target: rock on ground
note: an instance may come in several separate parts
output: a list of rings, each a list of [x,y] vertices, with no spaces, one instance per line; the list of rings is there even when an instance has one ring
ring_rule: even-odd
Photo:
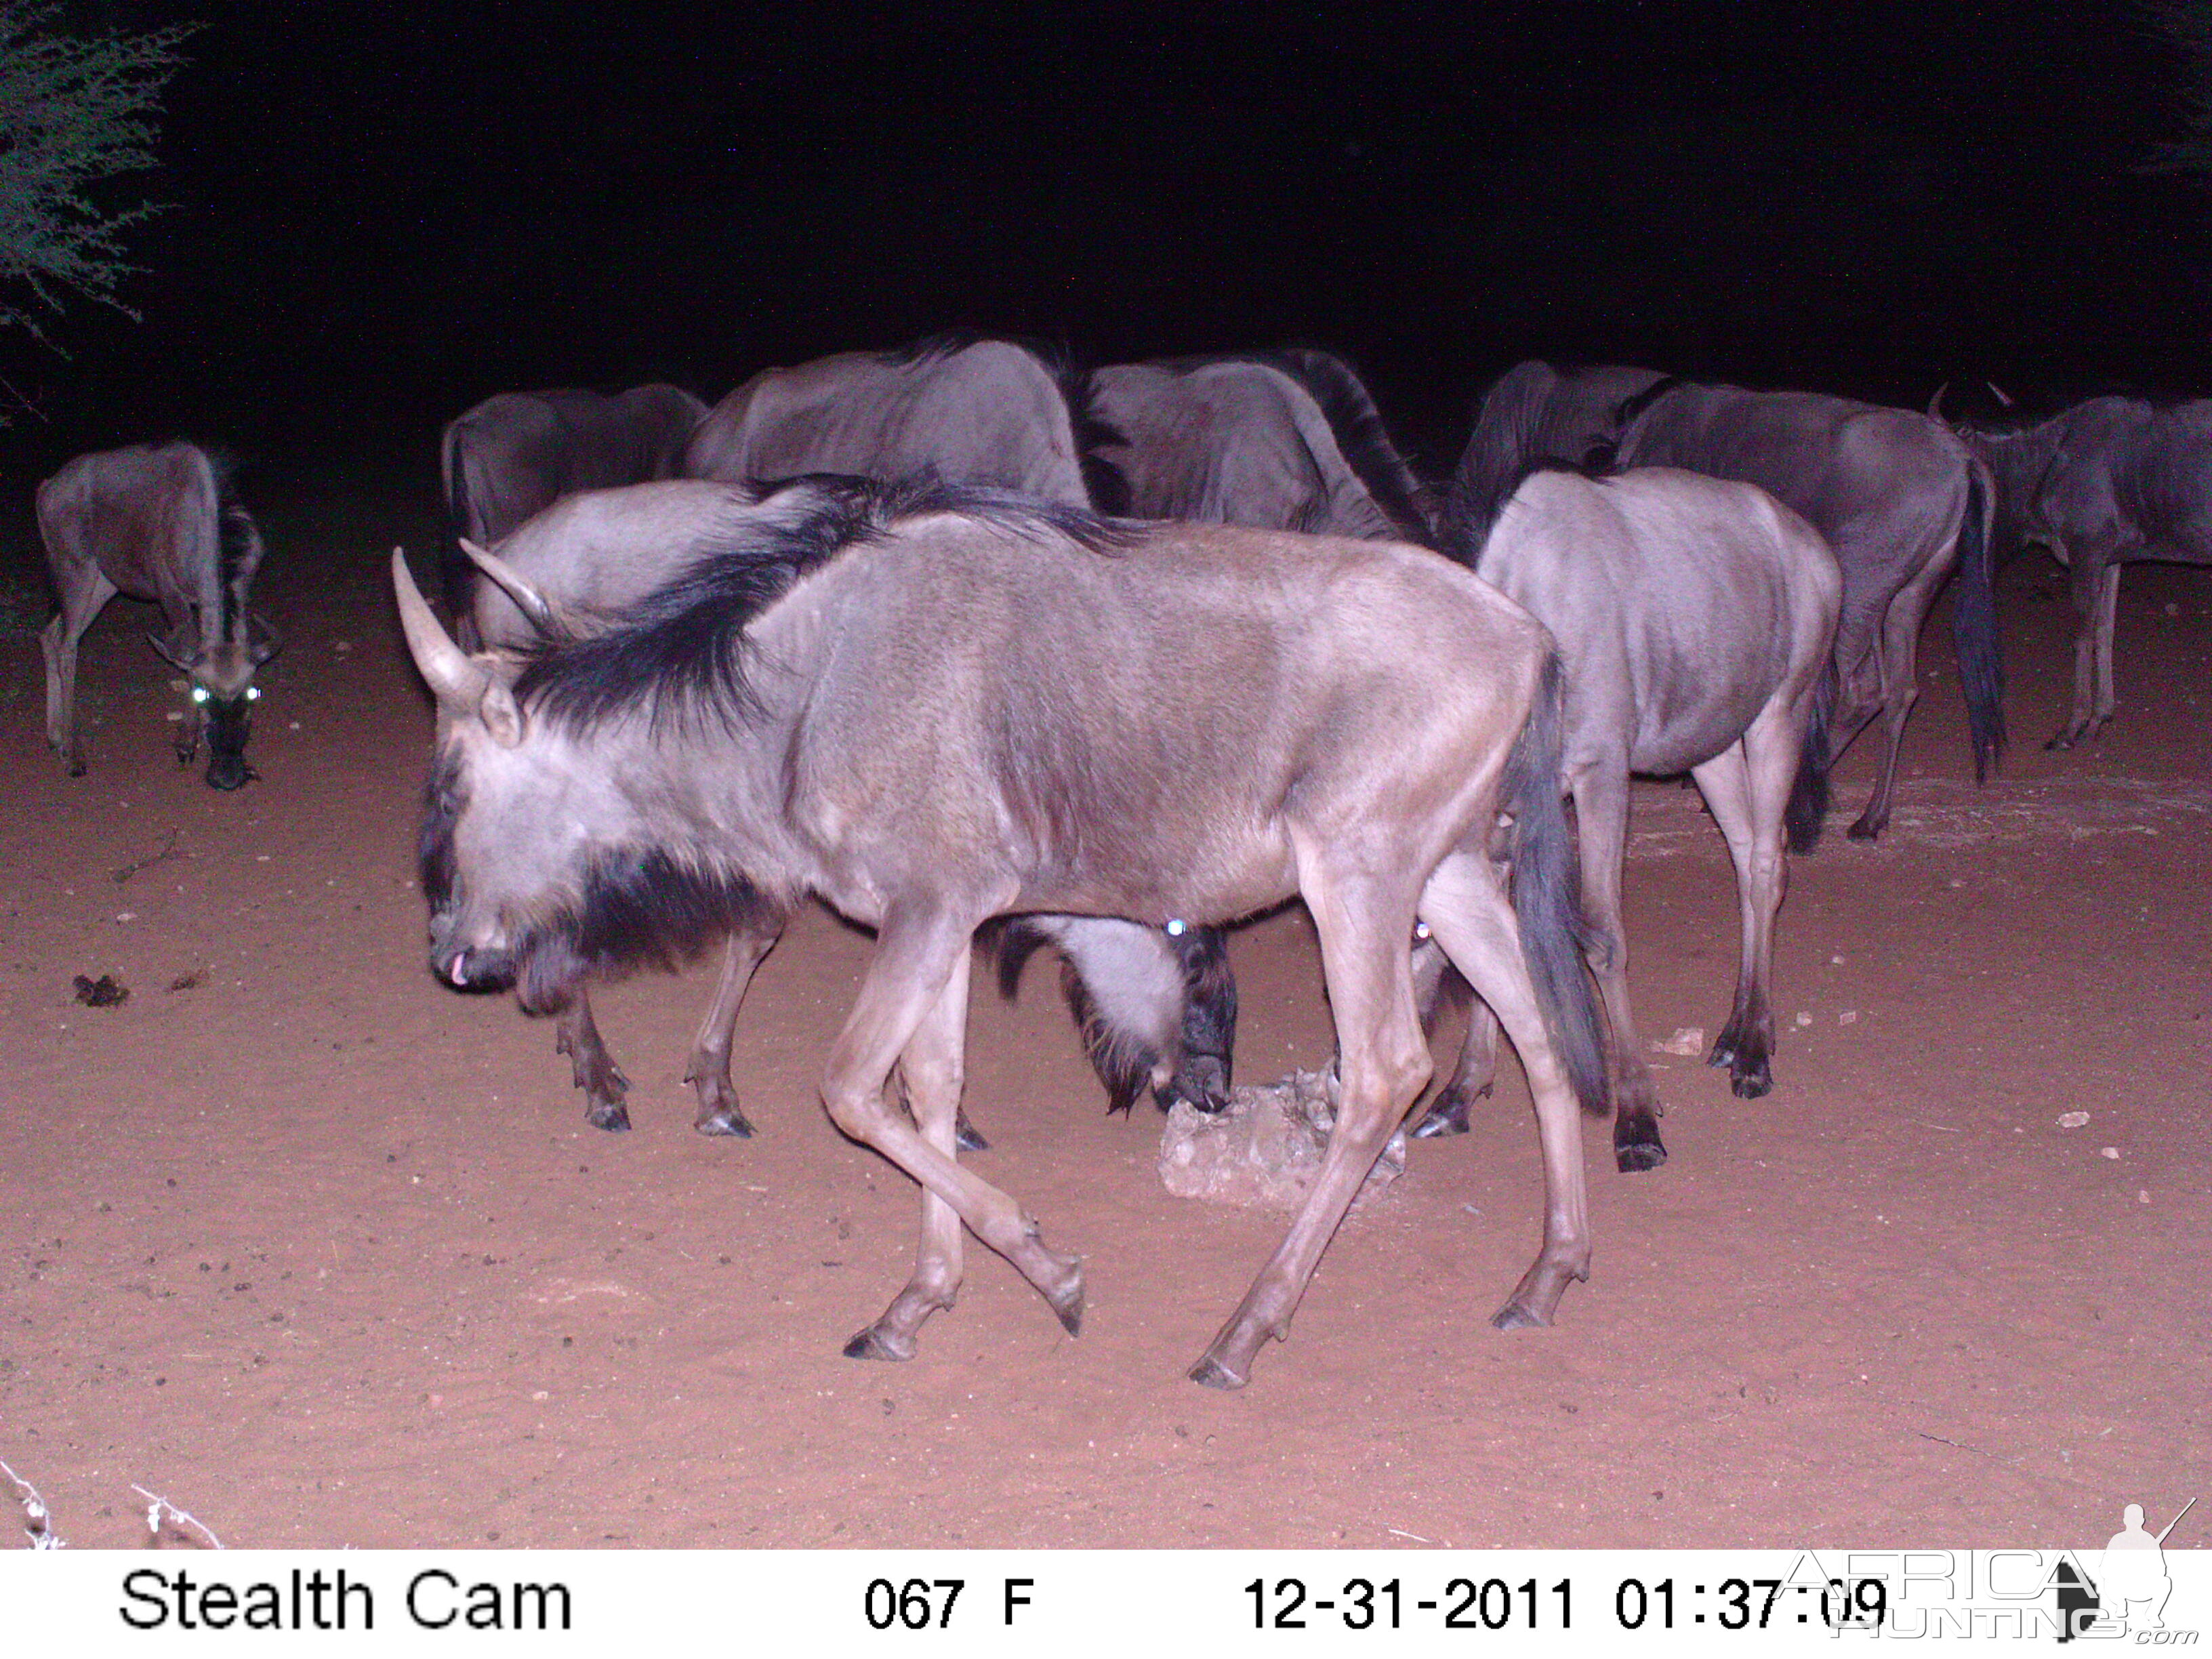
[[[1180,1102],[1168,1115],[1158,1157],[1158,1169],[1166,1188],[1176,1196],[1208,1199],[1242,1206],[1294,1209],[1303,1203],[1321,1166],[1337,1110],[1335,1075],[1301,1071],[1273,1084],[1237,1088],[1226,1112],[1209,1115]],[[1389,1139],[1354,1201],[1363,1201],[1395,1181],[1406,1167],[1406,1137],[1402,1128]]]

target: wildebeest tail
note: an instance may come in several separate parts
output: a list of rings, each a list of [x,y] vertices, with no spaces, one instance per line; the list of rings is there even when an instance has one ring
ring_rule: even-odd
[[[1825,661],[1807,716],[1798,769],[1784,815],[1789,846],[1793,854],[1810,854],[1817,844],[1829,806],[1830,722],[1839,687],[1839,678],[1832,653]]]
[[[1960,534],[1954,633],[1973,750],[1978,783],[1985,780],[1998,761],[2007,739],[2003,708],[2003,679],[2001,642],[1995,588],[1995,547],[1990,522],[1992,490],[1985,466],[1976,460],[1970,464],[1967,505]]]
[[[1560,783],[1565,726],[1565,674],[1556,653],[1547,656],[1530,716],[1509,757],[1502,783],[1501,806],[1514,818],[1510,893],[1528,972],[1553,1049],[1578,1100],[1593,1115],[1610,1111],[1601,1016],[1580,946],[1585,927],[1581,907],[1578,854]]]
[[[451,532],[441,550],[440,575],[442,595],[465,648],[471,646],[475,635],[474,600],[477,568],[459,547],[460,538],[472,534],[465,458],[462,449],[459,422],[448,425],[443,437],[442,473],[447,485]]]

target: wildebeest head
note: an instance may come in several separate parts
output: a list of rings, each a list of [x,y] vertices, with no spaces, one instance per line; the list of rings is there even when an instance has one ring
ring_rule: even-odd
[[[255,617],[244,641],[227,640],[187,650],[184,638],[148,635],[157,652],[185,676],[197,716],[203,720],[210,753],[204,777],[209,787],[228,791],[237,789],[258,775],[244,759],[244,749],[251,732],[250,708],[263,695],[254,680],[257,671],[281,648],[281,641],[265,622]]]
[[[670,848],[614,784],[625,750],[618,734],[581,735],[558,720],[533,717],[514,692],[514,661],[498,653],[465,654],[438,623],[394,551],[394,583],[410,651],[438,702],[438,740],[418,841],[421,879],[430,912],[428,965],[434,977],[465,991],[516,990],[525,1010],[543,1013],[562,1007],[586,977],[609,977],[643,965],[672,969],[770,906],[741,875],[707,867]]]

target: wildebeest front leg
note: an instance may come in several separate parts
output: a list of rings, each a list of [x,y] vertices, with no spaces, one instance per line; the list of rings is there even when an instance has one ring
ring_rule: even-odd
[[[1467,1008],[1467,1028],[1450,1076],[1411,1130],[1413,1137],[1427,1139],[1467,1133],[1474,1101],[1490,1094],[1493,1090],[1498,1026],[1494,1016],[1452,966],[1441,947],[1431,938],[1415,945],[1411,968],[1424,1034],[1431,1039],[1446,1003],[1456,1003]]]
[[[723,969],[714,998],[698,1030],[684,1079],[695,1090],[698,1103],[694,1127],[701,1133],[750,1138],[754,1129],[743,1113],[730,1072],[734,1027],[750,977],[781,934],[781,918],[732,933],[726,943]]]
[[[571,1057],[574,1083],[586,1094],[586,1121],[595,1127],[617,1133],[632,1127],[625,1103],[629,1081],[607,1049],[593,1018],[586,989],[580,985],[556,1017],[556,1052]]]
[[[964,1036],[970,957],[963,952],[944,990],[912,1036],[898,1064],[908,1101],[922,1139],[943,1156],[957,1157],[956,1117],[964,1076]],[[963,1241],[960,1216],[945,1200],[925,1186],[922,1193],[921,1235],[915,1275],[874,1323],[852,1338],[843,1350],[848,1358],[905,1359],[915,1353],[917,1332],[932,1313],[953,1307],[963,1273]]]
[[[74,721],[78,647],[82,635],[100,610],[118,590],[93,565],[87,563],[64,584],[58,578],[63,607],[41,632],[40,641],[46,665],[47,734],[70,776],[83,776],[87,766]]]
[[[1740,1097],[1756,1098],[1771,1091],[1774,1026],[1769,989],[1771,979],[1773,921],[1784,894],[1783,815],[1794,773],[1797,745],[1790,738],[1784,716],[1771,705],[1741,741],[1692,772],[1728,843],[1738,880],[1741,947],[1739,981],[1731,1016],[1707,1056],[1709,1064],[1729,1067],[1733,1091]]]
[[[983,1242],[1003,1255],[1039,1290],[1072,1334],[1079,1330],[1084,1282],[1080,1259],[1057,1255],[1044,1246],[1037,1225],[1009,1195],[970,1173],[887,1104],[884,1092],[892,1066],[937,1005],[956,973],[963,975],[972,929],[937,915],[911,915],[894,908],[879,928],[878,949],[850,1015],[834,1047],[823,1087],[824,1103],[832,1120],[843,1133],[873,1148],[915,1177],[930,1194],[946,1202]],[[933,1212],[924,1208],[925,1235]]]
[[[1430,1076],[1431,1061],[1417,1017],[1405,941],[1413,929],[1407,894],[1392,890],[1395,881],[1310,869],[1310,859],[1301,858],[1301,890],[1314,916],[1337,1036],[1340,1084],[1338,1113],[1325,1156],[1304,1204],[1241,1303],[1188,1375],[1203,1385],[1231,1389],[1248,1382],[1255,1355],[1264,1340],[1283,1339],[1323,1250],[1394,1131]]]
[[[1550,1325],[1568,1283],[1589,1278],[1592,1251],[1583,1170],[1579,1108],[1550,1040],[1522,948],[1519,929],[1494,867],[1486,855],[1462,853],[1447,859],[1431,877],[1421,899],[1421,915],[1462,975],[1495,1012],[1517,1051],[1530,1085],[1545,1170],[1547,1190],[1544,1240],[1540,1254],[1492,1322],[1501,1330]]]

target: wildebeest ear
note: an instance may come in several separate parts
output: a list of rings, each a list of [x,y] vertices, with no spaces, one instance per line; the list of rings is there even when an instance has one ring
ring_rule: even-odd
[[[541,635],[550,635],[568,631],[562,614],[541,592],[511,565],[466,538],[461,538],[459,544],[468,557],[503,590]]]
[[[392,556],[392,580],[406,641],[414,661],[442,708],[458,714],[475,714],[483,701],[492,678],[463,653],[445,632],[412,580],[401,549],[395,547]]]
[[[149,643],[161,656],[180,672],[189,674],[191,671],[191,658],[183,653],[181,633],[167,640],[149,632],[146,636]]]
[[[252,617],[249,627],[249,659],[257,667],[270,659],[282,650],[283,642],[280,635],[264,617]]]
[[[499,745],[511,749],[519,746],[523,738],[523,720],[520,707],[510,688],[501,679],[490,677],[477,712],[490,735]]]

